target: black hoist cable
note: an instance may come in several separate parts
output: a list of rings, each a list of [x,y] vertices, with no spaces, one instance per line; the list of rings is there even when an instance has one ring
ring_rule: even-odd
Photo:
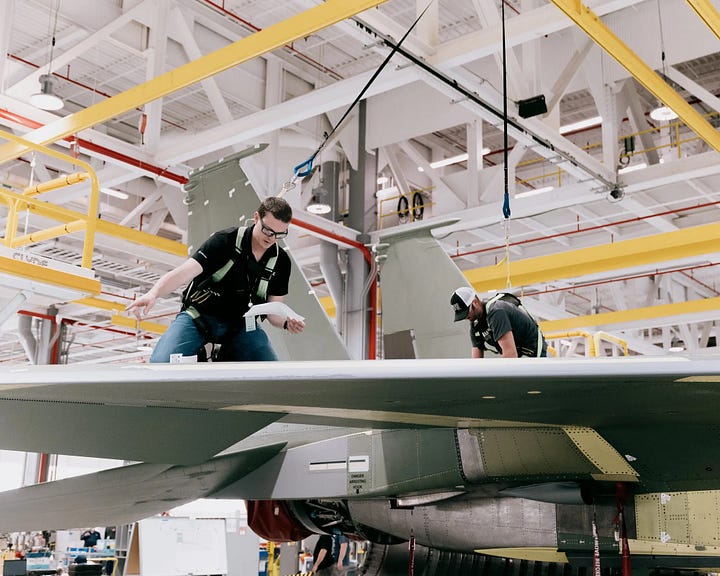
[[[503,110],[504,162],[504,184],[503,205],[502,209],[503,215],[506,220],[510,218],[511,214],[509,193],[508,150],[509,145],[508,138],[507,79],[507,69],[505,15],[505,0],[501,0],[502,39],[502,66],[503,88]]]
[[[418,16],[399,41],[392,44],[392,49],[344,113],[340,119],[333,127],[329,133],[325,133],[321,143],[309,159],[293,168],[293,174],[290,180],[283,185],[282,190],[282,194],[294,188],[297,179],[308,175],[312,172],[314,160],[324,147],[332,136],[365,94],[395,54],[399,51],[402,44],[428,9],[434,0],[431,0],[428,4]]]
[[[354,18],[359,27],[379,38],[389,47],[396,47],[398,53],[427,73],[463,96],[467,100],[489,112],[494,116],[502,121],[504,126],[510,127],[518,132],[527,136],[538,145],[550,150],[556,155],[584,172],[594,180],[602,183],[605,188],[610,190],[618,186],[612,182],[599,173],[592,170],[580,163],[568,153],[555,147],[553,143],[542,137],[529,131],[516,120],[502,111],[507,107],[496,107],[482,100],[477,93],[459,83],[456,79],[449,76],[406,49],[396,45],[393,39],[371,26]]]

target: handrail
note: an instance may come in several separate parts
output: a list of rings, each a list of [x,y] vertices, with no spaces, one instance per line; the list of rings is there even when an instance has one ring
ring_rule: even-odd
[[[586,343],[588,347],[588,356],[593,357],[597,357],[597,350],[591,333],[581,330],[572,330],[574,331],[569,331],[545,334],[545,340],[555,340],[563,338],[581,337],[585,338]]]
[[[604,340],[617,345],[622,348],[625,356],[628,356],[628,347],[627,342],[623,339],[611,334],[604,331],[599,331],[593,334],[593,338],[595,345],[596,350],[600,351],[600,345],[602,340]]]
[[[94,171],[90,165],[82,161],[0,130],[0,138],[18,141],[44,153],[75,164],[87,170],[87,174],[80,173],[58,178],[25,189],[23,195],[0,187],[0,200],[4,201],[9,207],[4,243],[11,247],[17,247],[84,230],[86,230],[82,267],[91,268],[95,232],[118,238],[182,257],[187,256],[187,244],[160,237],[130,227],[99,219],[97,215],[99,203],[99,190],[98,181]],[[93,188],[88,215],[40,200],[35,195],[62,186],[61,180],[81,181],[90,177]],[[59,226],[21,236],[16,235],[19,206],[65,224]]]
[[[72,174],[64,175],[48,181],[39,183],[33,186],[29,186],[23,191],[23,195],[34,195],[58,189],[63,187],[68,186],[87,180],[90,176],[85,172],[77,172]]]
[[[29,210],[31,203],[32,195],[47,190],[39,190],[25,189],[25,195],[21,195],[5,190],[0,189],[0,193],[5,197],[9,207],[4,243],[10,247],[14,247],[60,236],[69,233],[84,230],[83,251],[81,264],[83,268],[91,269],[94,249],[95,234],[97,229],[97,216],[99,205],[99,181],[95,171],[89,163],[57,151],[44,145],[38,144],[8,132],[0,130],[0,137],[80,167],[86,172],[91,182],[91,192],[88,205],[88,213],[86,217],[46,230],[41,233],[16,238],[19,206],[25,205]],[[51,181],[52,190],[62,186],[55,181]],[[7,201],[8,197],[15,201]]]
[[[603,331],[599,331],[595,333],[591,333],[583,330],[574,330],[544,334],[547,341],[557,340],[563,338],[582,337],[585,339],[587,347],[587,356],[593,357],[597,357],[602,350],[601,345],[601,341],[607,341],[620,346],[623,350],[625,356],[628,356],[628,349],[627,342],[621,338]]]
[[[383,229],[383,219],[391,216],[398,215],[405,212],[411,216],[411,221],[415,221],[414,209],[419,208],[425,209],[435,205],[435,202],[424,201],[420,204],[412,206],[409,204],[407,210],[397,210],[389,212],[383,212],[383,205],[387,202],[400,199],[402,197],[407,196],[399,192],[399,194],[378,200],[378,228]],[[435,187],[431,185],[430,187],[411,189],[408,194],[408,197],[412,197],[414,193],[419,192],[432,191]]]

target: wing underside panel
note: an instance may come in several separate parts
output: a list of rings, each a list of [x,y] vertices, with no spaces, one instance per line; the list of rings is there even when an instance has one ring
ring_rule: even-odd
[[[129,523],[167,510],[199,498],[208,496],[260,466],[283,448],[283,443],[215,458],[199,465],[187,466],[172,466],[160,464],[137,464],[0,493],[0,531],[9,531],[71,528]]]

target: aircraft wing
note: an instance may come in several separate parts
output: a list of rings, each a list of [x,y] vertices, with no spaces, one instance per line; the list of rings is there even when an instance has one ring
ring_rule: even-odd
[[[140,460],[147,462],[131,469],[120,468],[96,475],[3,493],[0,503],[4,520],[16,526],[33,506],[57,511],[42,517],[47,528],[84,494],[93,493],[106,502],[114,519],[138,518],[202,496],[282,500],[390,498],[419,505],[483,492],[485,496],[511,495],[517,499],[545,500],[537,484],[562,488],[562,482],[630,482],[640,492],[717,489],[720,484],[720,445],[715,441],[718,398],[720,394],[720,363],[717,359],[658,358],[405,360],[176,365],[160,364],[116,367],[37,366],[0,371],[0,448]],[[337,427],[337,431],[294,442],[293,422]],[[86,515],[67,515],[81,525],[101,524],[104,512],[89,508]],[[92,438],[112,426],[118,441]],[[16,502],[17,514],[9,514],[9,502]]]
[[[594,359],[567,359],[403,360],[173,365],[149,364],[130,366],[34,366],[0,372],[0,448],[178,464],[200,463],[279,418],[313,423],[391,428],[401,426],[471,428],[501,422],[528,425],[585,426],[596,430],[612,443],[628,444],[642,433],[659,440],[667,430],[696,430],[716,424],[716,400],[720,391],[720,363],[717,359],[655,358],[603,358]],[[100,437],[99,430],[116,430],[117,441],[109,442]]]
[[[265,463],[268,459],[277,454],[284,444],[268,446],[216,458],[201,464],[190,466],[178,466],[142,463],[4,492],[0,492],[0,531],[16,531],[91,526],[108,526],[128,523],[163,512],[191,501],[207,496]]]

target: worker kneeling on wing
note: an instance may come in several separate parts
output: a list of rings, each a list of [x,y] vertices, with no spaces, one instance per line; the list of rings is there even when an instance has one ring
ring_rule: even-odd
[[[150,362],[169,362],[172,354],[194,355],[207,343],[221,344],[216,361],[254,361],[277,360],[277,356],[266,334],[259,325],[264,316],[244,316],[250,306],[267,302],[281,302],[287,293],[291,267],[289,256],[277,244],[277,239],[286,237],[292,216],[292,209],[286,201],[278,197],[269,197],[264,200],[254,214],[252,226],[230,228],[213,233],[194,254],[178,267],[161,277],[150,290],[127,307],[139,319],[147,314],[158,298],[166,295],[184,285],[188,285],[183,294],[183,308],[160,339],[151,355]],[[301,319],[270,314],[265,317],[273,325],[295,334],[303,331],[304,323]]]
[[[506,358],[515,358],[523,356],[536,357],[547,357],[547,346],[543,335],[537,323],[522,305],[518,298],[508,293],[500,293],[486,301],[482,301],[471,287],[464,286],[454,290],[449,303],[453,306],[455,322],[467,319],[470,323],[470,334],[473,358],[483,358],[485,351],[489,348]]]

